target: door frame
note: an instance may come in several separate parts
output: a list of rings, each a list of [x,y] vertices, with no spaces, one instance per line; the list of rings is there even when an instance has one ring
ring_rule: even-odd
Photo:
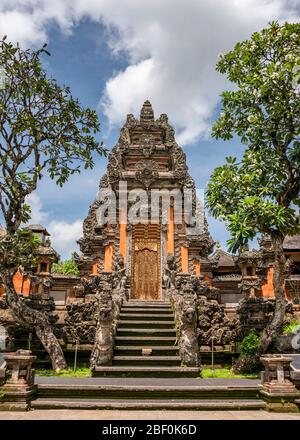
[[[132,231],[131,242],[131,262],[130,281],[131,279],[130,286],[131,286],[130,291],[130,299],[143,302],[160,301],[162,300],[162,278],[161,273],[162,275],[161,269],[162,262],[161,245],[161,226],[157,223],[158,229],[157,239],[149,238],[136,239],[134,236],[134,228],[140,224],[136,224],[138,225],[133,225]],[[135,258],[135,245],[138,243],[144,243],[145,247],[147,242],[150,243],[157,243],[157,256],[158,262],[157,260],[158,280],[158,298],[149,300],[145,299],[134,298],[133,295],[134,284]],[[149,224],[144,226],[151,226]]]

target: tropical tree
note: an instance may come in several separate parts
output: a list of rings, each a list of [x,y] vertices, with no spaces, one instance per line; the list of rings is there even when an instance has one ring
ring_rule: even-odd
[[[75,275],[79,276],[81,274],[80,273],[79,269],[72,256],[72,258],[64,261],[60,261],[57,263],[53,263],[51,271],[53,273],[71,275]]]
[[[269,27],[253,34],[249,40],[237,43],[233,50],[221,56],[217,64],[217,70],[221,73],[226,74],[228,79],[235,84],[233,89],[222,92],[222,113],[214,125],[212,132],[213,137],[229,140],[236,134],[246,146],[243,157],[240,161],[231,157],[226,158],[226,163],[214,170],[207,187],[207,204],[213,216],[224,220],[231,235],[228,245],[231,251],[236,252],[259,233],[270,235],[274,253],[274,268],[273,285],[276,298],[274,316],[261,334],[257,357],[266,352],[282,326],[285,316],[286,307],[284,281],[287,263],[283,250],[283,242],[286,236],[300,232],[297,210],[300,204],[300,24],[288,24],[280,25],[276,22],[271,22]]]
[[[25,50],[7,41],[5,37],[0,42],[0,65],[1,69],[0,88],[0,210],[4,219],[6,234],[2,239],[0,248],[1,256],[1,277],[6,289],[6,300],[16,320],[22,325],[34,330],[52,359],[53,368],[61,369],[66,367],[64,356],[49,321],[44,313],[34,310],[26,305],[15,291],[12,280],[14,274],[20,264],[27,268],[33,265],[34,253],[38,245],[32,234],[22,233],[22,224],[30,220],[30,209],[25,199],[36,189],[41,178],[46,175],[62,187],[74,173],[79,173],[82,166],[86,169],[94,167],[94,153],[102,155],[105,151],[102,144],[93,137],[99,132],[100,128],[96,112],[90,109],[82,107],[72,96],[69,87],[59,86],[55,80],[48,77],[41,63],[41,55],[48,54],[45,44],[40,50]]]

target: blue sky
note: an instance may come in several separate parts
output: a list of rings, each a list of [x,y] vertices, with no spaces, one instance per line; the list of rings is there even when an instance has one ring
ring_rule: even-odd
[[[45,70],[60,83],[70,86],[73,96],[78,98],[82,105],[97,110],[102,129],[100,138],[109,149],[114,145],[127,113],[138,114],[144,99],[151,99],[156,117],[161,113],[168,113],[170,121],[177,131],[179,143],[183,145],[190,170],[198,188],[204,188],[213,169],[224,162],[225,157],[231,155],[240,156],[243,149],[237,139],[231,142],[216,141],[210,138],[210,129],[220,110],[219,93],[230,86],[214,69],[219,53],[229,50],[238,41],[246,38],[273,19],[298,21],[297,0],[187,0],[183,2],[179,0],[118,0],[28,0],[3,0],[0,5],[0,34],[7,34],[12,41],[19,41],[23,47],[37,47],[47,41],[51,57],[43,57]],[[73,176],[62,190],[47,179],[43,180],[38,190],[31,199],[33,210],[33,221],[45,224],[52,234],[53,244],[65,259],[76,247],[76,240],[81,236],[81,224],[97,191],[99,179],[105,171],[106,159],[97,157],[95,168],[90,171],[83,171],[80,176]],[[227,232],[223,224],[209,217],[209,228],[213,238],[226,247]]]

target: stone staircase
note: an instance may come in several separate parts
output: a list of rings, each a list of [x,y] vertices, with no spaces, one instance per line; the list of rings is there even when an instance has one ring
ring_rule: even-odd
[[[179,354],[179,348],[176,333],[173,311],[169,302],[158,301],[150,302],[129,301],[124,303],[121,311],[115,341],[114,353],[112,365],[108,367],[99,367],[93,372],[93,376],[98,377],[112,376],[125,377],[195,377],[199,376],[200,368],[184,367],[181,366],[181,360]],[[151,349],[149,354],[143,354],[143,349]]]
[[[200,369],[181,366],[173,312],[169,302],[144,302],[130,301],[125,303],[122,308],[116,336],[112,366],[96,368],[93,378],[37,378],[38,387],[36,399],[31,402],[32,409],[74,409],[149,410],[257,410],[265,409],[266,405],[260,398],[257,384],[221,385],[209,385],[207,381],[200,378]],[[147,355],[141,353],[144,348],[152,349],[151,354]]]
[[[147,410],[157,410],[161,409],[182,410],[258,410],[266,408],[266,403],[259,398],[258,385],[220,386],[211,386],[203,385],[203,380],[199,378],[166,378],[162,379],[152,378],[43,378],[43,383],[38,383],[38,389],[36,399],[31,402],[31,408],[36,409],[76,409]]]

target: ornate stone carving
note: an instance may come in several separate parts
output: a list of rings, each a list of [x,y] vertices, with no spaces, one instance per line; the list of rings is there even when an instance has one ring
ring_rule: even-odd
[[[183,292],[181,304],[180,323],[180,350],[181,360],[183,365],[190,366],[200,366],[200,357],[198,341],[197,334],[197,318],[195,297],[193,293],[193,288],[191,283],[186,283],[183,288]]]
[[[96,327],[96,323],[97,303],[95,298],[89,298],[89,300],[85,302],[75,302],[67,304],[66,307],[67,315],[65,319],[64,334],[64,338],[66,342],[69,340],[85,344],[93,344],[95,337]]]
[[[213,337],[215,345],[222,345],[234,343],[237,339],[238,333],[237,325],[238,323],[237,319],[230,319],[226,316],[224,306],[218,303],[218,301],[214,299],[210,299],[213,295],[213,288],[209,288],[207,292],[205,292],[205,296],[198,296],[197,300],[198,318],[198,337],[200,346],[211,346]]]
[[[123,299],[128,299],[127,288],[126,289],[127,282],[126,267],[124,262],[124,258],[119,254],[117,257],[116,262],[114,269],[114,274],[112,278],[113,280],[113,289],[115,289],[125,298]]]
[[[104,174],[101,178],[99,184],[99,189],[106,188],[110,186],[109,179],[107,174]]]
[[[108,165],[107,168],[110,183],[120,180],[122,177],[122,172],[123,168],[122,161],[122,155],[120,150],[119,145],[116,145],[111,151],[109,155]]]
[[[122,145],[122,147],[126,147],[125,148],[129,146],[131,141],[130,139],[130,135],[129,130],[127,125],[126,124],[121,128],[120,132],[119,143],[119,145]]]
[[[151,160],[141,160],[137,165],[139,170],[135,173],[135,175],[136,179],[142,183],[146,189],[150,188],[151,184],[157,179],[159,175],[157,170],[158,168],[156,162],[155,162]]]
[[[186,156],[181,147],[176,143],[174,143],[172,148],[171,151],[171,155],[173,163],[174,177],[180,181],[184,184],[187,173]]]
[[[141,136],[141,145],[143,156],[146,158],[148,158],[154,153],[155,149],[155,142],[151,135],[146,134]]]
[[[36,293],[43,293],[41,294],[49,295],[51,289],[53,285],[53,282],[52,277],[48,276],[42,276],[30,274],[29,275],[32,285],[32,287]]]
[[[239,287],[244,298],[255,297],[255,292],[259,290],[260,289],[263,282],[262,278],[257,277],[256,279],[242,279],[240,284],[239,282]]]
[[[173,287],[175,286],[175,279],[177,272],[177,266],[175,256],[170,253],[169,253],[166,258],[166,263],[163,278],[163,284],[164,288],[168,291]]]
[[[110,365],[112,361],[114,336],[113,331],[113,309],[111,287],[105,282],[101,282],[97,294],[95,295],[97,303],[97,325],[95,337],[95,341],[90,361],[91,370],[99,366]]]
[[[165,136],[164,143],[165,144],[167,148],[171,148],[175,142],[175,133],[173,127],[170,126],[168,122],[168,116],[165,114],[161,114],[159,118],[157,119],[156,123],[159,127],[163,128],[165,132]]]

